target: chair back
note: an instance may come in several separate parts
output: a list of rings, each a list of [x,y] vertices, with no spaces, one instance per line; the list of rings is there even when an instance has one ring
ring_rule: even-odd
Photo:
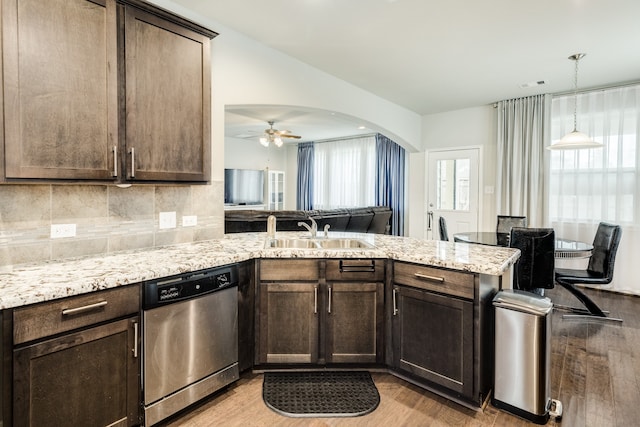
[[[515,216],[497,215],[497,222],[496,233],[509,233],[513,227],[527,227],[527,220],[526,216]]]
[[[591,273],[601,275],[603,279],[607,279],[605,283],[611,283],[613,276],[615,259],[621,236],[621,226],[602,222],[598,226],[593,243],[593,249],[587,269]]]
[[[550,289],[554,287],[555,253],[555,234],[553,228],[529,228],[515,227],[511,229],[510,240],[510,247],[520,249],[521,256],[514,266],[514,289],[529,291],[540,288]]]
[[[446,221],[444,217],[440,216],[439,219],[439,228],[440,240],[447,241],[449,241],[448,233],[446,223]]]

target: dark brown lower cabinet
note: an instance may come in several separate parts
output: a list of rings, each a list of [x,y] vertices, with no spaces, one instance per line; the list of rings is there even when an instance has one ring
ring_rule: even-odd
[[[383,297],[383,283],[369,283],[345,282],[343,283],[329,283],[328,288],[328,300],[326,306],[327,343],[326,350],[326,363],[374,363],[381,362],[383,341],[382,336],[384,306]]]
[[[318,359],[318,330],[319,324],[318,283],[260,283],[260,310],[258,351],[257,360],[258,364],[273,363],[277,364],[290,363],[316,363]]]
[[[394,369],[428,381],[437,385],[448,389],[464,397],[473,398],[474,360],[473,342],[474,330],[473,316],[474,312],[473,302],[416,288],[401,286],[393,287],[394,308],[392,317],[393,339],[393,360]]]
[[[22,347],[14,350],[14,400],[13,426],[127,426],[139,424],[138,409],[139,404],[138,381],[139,360],[134,353],[137,348],[135,331],[140,319],[136,316],[101,325]]]

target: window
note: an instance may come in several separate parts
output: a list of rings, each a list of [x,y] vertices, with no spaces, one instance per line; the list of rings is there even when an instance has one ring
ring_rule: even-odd
[[[551,222],[592,222],[607,221],[623,225],[640,224],[640,203],[638,166],[639,162],[638,138],[640,123],[640,86],[634,86],[589,92],[578,95],[577,128],[604,145],[602,149],[551,151],[549,197],[549,217]],[[573,128],[574,96],[555,97],[552,102],[552,140],[559,139]]]
[[[325,209],[370,206],[375,205],[376,163],[376,145],[374,136],[329,142],[316,143],[315,148],[313,169],[314,173],[313,188],[313,209]]]

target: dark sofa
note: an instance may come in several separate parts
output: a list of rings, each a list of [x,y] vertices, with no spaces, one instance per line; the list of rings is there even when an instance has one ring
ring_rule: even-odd
[[[392,212],[389,207],[372,206],[371,207],[317,210],[225,210],[225,233],[256,232],[266,232],[267,217],[273,214],[276,218],[276,230],[281,231],[304,231],[304,227],[298,226],[298,222],[305,222],[310,225],[309,217],[313,218],[318,224],[318,231],[321,233],[326,223],[330,225],[330,231],[339,231],[384,234],[389,234],[390,225],[389,224]]]

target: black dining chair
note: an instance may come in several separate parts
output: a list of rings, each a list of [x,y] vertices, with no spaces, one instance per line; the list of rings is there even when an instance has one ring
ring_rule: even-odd
[[[508,234],[513,227],[527,227],[527,220],[526,216],[517,216],[497,215],[497,222],[496,233],[504,233]]]
[[[440,216],[439,219],[439,228],[440,240],[447,241],[449,241],[449,238],[447,228],[446,221],[444,217]]]
[[[542,295],[544,294],[544,289],[550,289],[554,287],[555,248],[555,234],[553,228],[535,228],[513,227],[510,232],[510,247],[519,249],[522,254],[514,266],[513,288],[519,290],[526,291]]]
[[[556,282],[576,297],[587,309],[559,306],[558,308],[571,311],[575,315],[565,315],[564,317],[607,320],[622,322],[622,319],[609,317],[594,301],[577,288],[575,284],[604,285],[610,283],[613,278],[615,259],[621,236],[621,226],[602,222],[598,226],[593,243],[593,249],[586,270],[556,268],[555,278]]]

